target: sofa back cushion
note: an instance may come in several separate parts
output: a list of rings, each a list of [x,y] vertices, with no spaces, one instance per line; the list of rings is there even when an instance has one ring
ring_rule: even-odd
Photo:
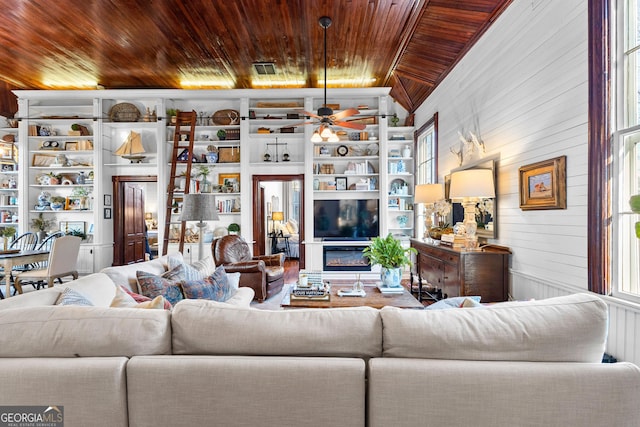
[[[123,286],[136,293],[141,294],[137,281],[136,274],[137,271],[143,271],[158,275],[163,274],[168,268],[168,257],[176,257],[182,262],[182,254],[178,252],[163,256],[150,261],[120,266],[108,267],[101,270],[101,273],[103,273],[110,277],[113,282],[117,285]]]
[[[608,324],[607,306],[599,297],[589,294],[577,294],[537,301],[500,303],[484,308],[409,311],[386,307],[381,310],[383,326],[383,356],[391,357],[477,360],[572,362],[600,362],[604,353]]]
[[[170,312],[163,310],[144,310],[133,308],[113,308],[70,306],[49,306],[0,310],[0,349],[0,357],[81,357],[150,355],[171,353]]]
[[[315,310],[309,309],[274,311],[240,307],[206,300],[183,300],[175,306],[172,314],[173,346],[174,354],[297,356],[362,357],[375,357],[381,355],[382,333],[380,315],[378,310],[366,307]]]
[[[107,275],[100,273],[94,273],[69,282],[59,284],[52,288],[48,288],[34,292],[29,292],[9,298],[0,301],[0,310],[15,308],[22,308],[54,305],[65,288],[69,288],[81,294],[91,302],[93,306],[109,307],[115,296],[116,288],[113,282]]]

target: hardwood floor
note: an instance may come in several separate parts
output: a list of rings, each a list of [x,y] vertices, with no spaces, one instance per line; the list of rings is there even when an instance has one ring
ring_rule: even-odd
[[[299,269],[299,260],[296,258],[287,258],[285,261],[285,272],[284,277],[286,285],[287,284],[293,283],[297,281]]]

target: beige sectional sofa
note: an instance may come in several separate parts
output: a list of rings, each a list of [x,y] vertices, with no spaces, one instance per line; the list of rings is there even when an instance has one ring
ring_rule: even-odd
[[[607,332],[607,307],[598,297],[588,294],[575,295],[530,302],[504,303],[485,308],[437,310],[413,310],[360,308],[275,311],[253,309],[246,304],[235,305],[201,300],[183,300],[170,311],[127,308],[30,306],[0,309],[0,362],[3,366],[0,394],[3,405],[64,405],[65,426],[338,426],[636,426],[640,417],[640,369],[630,363],[600,364]]]

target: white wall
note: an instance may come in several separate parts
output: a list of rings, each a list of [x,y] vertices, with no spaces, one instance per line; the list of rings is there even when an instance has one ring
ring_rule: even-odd
[[[486,155],[499,155],[498,199],[498,239],[494,242],[510,247],[513,252],[511,263],[511,296],[515,299],[542,298],[587,290],[587,196],[588,156],[587,152],[588,90],[587,0],[544,1],[515,0],[443,82],[416,112],[416,124],[420,126],[437,111],[439,122],[439,181],[459,164],[449,148],[459,149],[458,131],[476,131],[486,143]],[[518,170],[521,166],[560,156],[567,155],[567,210],[522,211],[519,207]],[[620,358],[640,362],[640,345],[627,340],[629,329],[640,332],[639,313],[634,306],[628,305],[630,323],[612,321],[608,351]],[[621,340],[622,330],[626,336]]]

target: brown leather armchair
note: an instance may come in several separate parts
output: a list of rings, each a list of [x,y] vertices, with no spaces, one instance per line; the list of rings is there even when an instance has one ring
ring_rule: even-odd
[[[227,235],[214,240],[211,247],[214,260],[216,265],[223,265],[227,273],[240,272],[240,286],[251,287],[255,292],[254,298],[260,302],[280,292],[284,284],[284,253],[251,257],[249,245],[238,235]]]

